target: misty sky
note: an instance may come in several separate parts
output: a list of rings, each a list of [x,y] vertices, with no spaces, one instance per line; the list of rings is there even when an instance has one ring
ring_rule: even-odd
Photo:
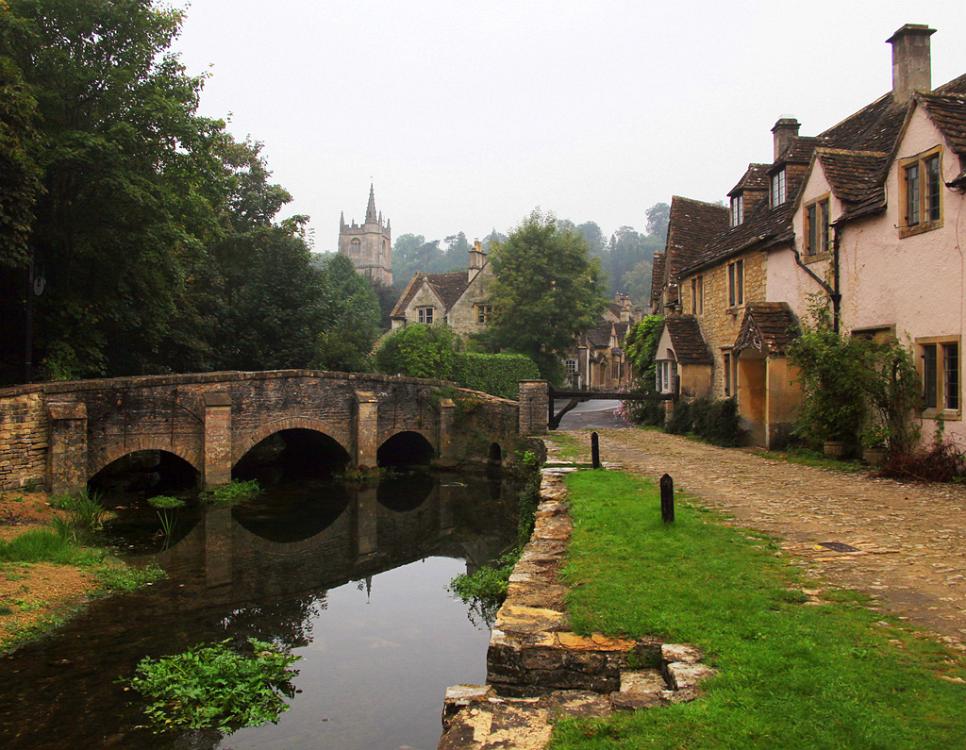
[[[806,136],[822,131],[891,88],[891,50],[884,42],[904,22],[927,23],[939,31],[931,38],[934,86],[966,72],[966,2],[816,1],[807,3],[562,0],[479,2],[396,0],[193,0],[178,48],[191,73],[211,72],[202,100],[203,114],[230,117],[230,129],[239,139],[249,134],[266,145],[264,153],[276,179],[296,197],[285,212],[311,215],[317,251],[336,249],[340,210],[361,221],[372,176],[379,208],[392,219],[393,235],[413,231],[434,240],[463,229],[471,240],[496,228],[505,232],[537,205],[576,222],[596,220],[607,234],[624,223],[642,230],[645,208],[676,193],[706,200],[722,200],[750,161],[771,161],[771,127],[780,115],[796,115]]]

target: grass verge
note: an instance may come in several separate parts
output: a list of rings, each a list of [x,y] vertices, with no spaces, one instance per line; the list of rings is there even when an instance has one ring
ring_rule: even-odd
[[[848,473],[860,473],[869,471],[869,466],[857,460],[843,460],[830,458],[819,452],[805,449],[798,448],[787,451],[771,451],[763,450],[754,452],[760,457],[824,469]]]
[[[723,525],[716,515],[684,502],[678,505],[676,522],[668,527],[661,523],[659,492],[653,483],[619,472],[580,472],[567,477],[574,528],[565,575],[571,589],[568,604],[572,622],[577,631],[636,636],[651,634],[700,646],[721,673],[707,684],[705,696],[693,703],[616,715],[607,720],[567,720],[555,726],[553,750],[616,748],[937,748],[966,747],[966,726],[962,712],[966,697],[966,661],[930,639],[917,636],[896,621],[866,607],[862,596],[850,591],[833,591],[818,605],[806,604],[801,573],[778,554],[778,545],[762,535]]]
[[[587,440],[588,444],[586,450],[574,435],[553,431],[547,434],[545,440],[556,446],[559,457],[565,461],[573,462],[577,462],[585,451],[589,451],[589,432]]]

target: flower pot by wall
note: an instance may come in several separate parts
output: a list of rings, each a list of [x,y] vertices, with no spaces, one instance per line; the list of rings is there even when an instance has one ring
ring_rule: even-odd
[[[880,466],[884,463],[887,453],[885,448],[866,448],[863,452],[863,460],[867,463],[873,466]]]
[[[846,444],[841,441],[828,440],[824,442],[823,449],[824,455],[831,458],[844,458],[846,451]]]

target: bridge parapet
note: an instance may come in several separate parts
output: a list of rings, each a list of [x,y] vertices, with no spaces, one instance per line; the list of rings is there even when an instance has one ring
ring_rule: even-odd
[[[401,431],[419,432],[432,446],[439,463],[485,462],[491,443],[499,443],[509,456],[520,434],[517,403],[457,387],[447,382],[387,375],[299,370],[260,372],[230,372],[136,377],[36,384],[0,389],[0,491],[37,483],[59,493],[81,487],[100,470],[125,455],[142,450],[165,451],[181,457],[197,471],[202,484],[209,487],[230,481],[232,467],[258,442],[283,429],[310,429],[327,435],[344,448],[355,466],[375,467],[380,444]]]

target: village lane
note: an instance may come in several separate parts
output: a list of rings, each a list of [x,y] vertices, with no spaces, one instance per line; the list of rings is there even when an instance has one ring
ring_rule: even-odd
[[[891,612],[962,647],[966,644],[966,487],[958,485],[915,485],[769,459],[747,450],[722,448],[658,431],[632,428],[600,431],[601,458],[654,480],[667,472],[674,478],[676,487],[699,497],[704,504],[735,517],[735,523],[779,537],[784,549],[816,577],[866,593]],[[589,456],[589,431],[567,432],[579,440],[585,456]]]

